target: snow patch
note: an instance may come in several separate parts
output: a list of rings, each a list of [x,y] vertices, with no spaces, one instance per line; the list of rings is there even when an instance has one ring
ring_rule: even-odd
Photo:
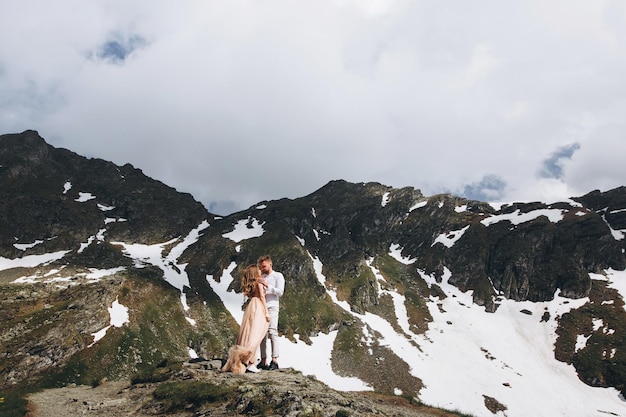
[[[115,209],[115,207],[113,206],[108,206],[98,203],[97,206],[100,210],[104,212],[109,211]]]
[[[556,223],[563,219],[563,210],[557,209],[542,209],[536,210],[526,213],[521,213],[519,208],[512,213],[491,216],[481,220],[481,223],[487,226],[503,221],[508,221],[515,225],[516,225],[534,220],[539,217],[546,216],[551,222]]]
[[[384,207],[387,205],[390,200],[390,194],[391,193],[387,192],[383,194],[381,202],[381,206]]]
[[[71,251],[67,250],[68,251],[61,251],[45,254],[24,256],[20,258],[11,259],[0,257],[0,271],[8,269],[21,267],[30,268],[48,264],[62,258]]]
[[[137,244],[129,244],[122,242],[113,242],[111,243],[123,246],[123,253],[134,260],[135,267],[143,267],[147,265],[157,266],[163,271],[165,280],[171,285],[182,292],[185,287],[189,287],[189,279],[185,269],[188,264],[179,264],[178,259],[186,249],[198,240],[201,232],[209,226],[209,222],[205,220],[188,234],[182,241],[174,246],[165,257],[162,255],[163,251],[179,239],[173,239],[163,243],[151,245]]]
[[[410,207],[408,211],[409,211],[409,213],[415,210],[426,206],[428,202],[429,201],[421,201],[423,202],[419,202]]]
[[[392,243],[390,246],[389,251],[389,255],[395,259],[399,262],[406,265],[409,265],[415,262],[416,260],[415,258],[411,259],[410,257],[404,257],[402,256],[402,252],[404,248],[402,247],[398,244]]]
[[[110,325],[106,327],[95,333],[91,333],[94,337],[94,341],[87,347],[91,347],[97,342],[103,338],[110,327],[121,327],[125,324],[129,323],[129,308],[119,303],[117,298],[108,309],[110,317]]]
[[[442,243],[445,247],[450,248],[462,237],[465,232],[470,226],[469,224],[463,228],[459,230],[449,232],[444,234],[440,234],[435,240],[432,244],[431,247],[438,243]]]
[[[43,240],[37,240],[32,243],[23,244],[15,243],[12,245],[17,249],[22,251],[26,251],[26,250],[34,247],[44,242]]]
[[[264,232],[263,225],[257,219],[250,217],[246,219],[239,220],[235,226],[233,231],[226,233],[221,236],[232,240],[237,243],[243,240],[262,236]]]
[[[97,198],[95,196],[90,193],[83,192],[79,192],[79,197],[74,201],[81,202],[81,203],[84,202]]]
[[[589,273],[590,279],[598,280],[607,281],[607,286],[614,289],[618,291],[623,301],[625,301],[623,308],[626,310],[626,270],[622,271],[612,270],[614,269],[608,269],[602,274]]]

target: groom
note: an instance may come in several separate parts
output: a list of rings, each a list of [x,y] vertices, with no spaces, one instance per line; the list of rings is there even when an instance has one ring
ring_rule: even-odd
[[[262,279],[260,282],[266,287],[266,302],[270,317],[269,330],[260,344],[261,358],[260,368],[266,370],[274,370],[279,369],[278,362],[279,352],[278,335],[279,299],[284,293],[285,280],[283,274],[273,270],[272,260],[267,254],[258,258],[258,265],[262,275]],[[271,362],[267,363],[267,339],[268,333],[271,344]]]

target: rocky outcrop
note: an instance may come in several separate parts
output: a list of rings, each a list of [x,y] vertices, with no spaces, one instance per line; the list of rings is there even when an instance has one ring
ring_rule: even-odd
[[[257,415],[274,416],[371,416],[452,417],[458,414],[411,403],[404,398],[367,393],[338,392],[329,388],[315,379],[289,369],[252,374],[236,375],[219,371],[222,361],[218,360],[208,361],[199,360],[192,363],[185,363],[179,371],[162,368],[162,374],[169,374],[158,382],[106,382],[93,386],[74,386],[43,391],[29,396],[30,417],[55,417],[65,415],[80,415],[98,417],[150,416],[154,415],[207,416]]]

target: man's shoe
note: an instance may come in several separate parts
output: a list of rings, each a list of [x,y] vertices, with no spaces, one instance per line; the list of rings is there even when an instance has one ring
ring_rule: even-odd
[[[278,363],[274,361],[271,361],[268,367],[268,370],[278,370],[279,368]]]
[[[249,372],[256,373],[260,372],[256,365],[255,364],[251,364],[247,366],[246,371]]]
[[[270,366],[262,362],[258,365],[258,367],[259,369],[264,370],[269,370],[270,368]]]

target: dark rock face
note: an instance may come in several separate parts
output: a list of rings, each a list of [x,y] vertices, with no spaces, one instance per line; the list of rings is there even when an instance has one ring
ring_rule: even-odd
[[[554,223],[543,217],[511,227],[510,222],[505,221],[486,227],[479,224],[474,224],[453,249],[446,261],[456,278],[455,284],[462,288],[481,290],[476,296],[488,305],[490,296],[500,295],[517,300],[544,301],[552,299],[557,288],[566,297],[579,298],[587,295],[590,289],[589,272],[596,272],[607,268],[624,269],[624,258],[622,252],[622,243],[613,239],[600,216],[587,210],[581,217],[577,208],[563,208],[563,220]],[[541,205],[533,210],[555,209]],[[489,290],[487,280],[491,281],[493,288]]]
[[[387,252],[392,243],[404,247],[403,256],[416,259],[416,268],[442,276],[444,264],[452,273],[451,282],[463,290],[474,290],[476,303],[490,307],[496,295],[518,300],[542,301],[551,300],[558,289],[565,297],[578,298],[586,296],[590,289],[589,272],[597,272],[607,268],[624,269],[626,265],[623,251],[625,242],[613,238],[601,214],[590,208],[561,203],[549,206],[541,203],[515,204],[497,210],[487,204],[444,195],[425,198],[419,191],[411,189],[396,190],[377,184],[350,184],[343,181],[334,181],[309,196],[295,200],[275,202],[265,209],[255,211],[254,216],[269,225],[283,228],[283,239],[295,235],[305,240],[307,248],[340,277],[357,273],[364,259]],[[435,240],[440,235],[460,233],[463,228],[462,236],[449,249]],[[612,215],[619,214],[620,199],[625,190],[620,193],[612,192],[610,202],[597,203],[602,205],[613,204]],[[372,305],[365,284],[355,293],[363,306]],[[514,224],[505,218],[508,214],[515,221],[527,214],[531,220]],[[560,214],[560,221],[550,221],[544,213]],[[481,221],[499,217],[504,219],[492,224]],[[411,206],[423,201],[424,206],[410,211]],[[383,206],[381,202],[386,192],[389,202]],[[615,219],[614,228],[621,227]]]
[[[5,220],[0,227],[0,255],[13,258],[22,253],[12,246],[16,243],[27,243],[44,238],[44,242],[28,250],[29,254],[51,252],[55,250],[77,248],[91,236],[97,235],[107,222],[106,232],[108,241],[118,241],[152,243],[162,242],[185,234],[203,220],[211,217],[204,207],[190,196],[147,177],[139,170],[128,164],[121,167],[101,159],[87,159],[67,150],[51,147],[34,131],[27,131],[20,134],[0,135],[0,212]]]

